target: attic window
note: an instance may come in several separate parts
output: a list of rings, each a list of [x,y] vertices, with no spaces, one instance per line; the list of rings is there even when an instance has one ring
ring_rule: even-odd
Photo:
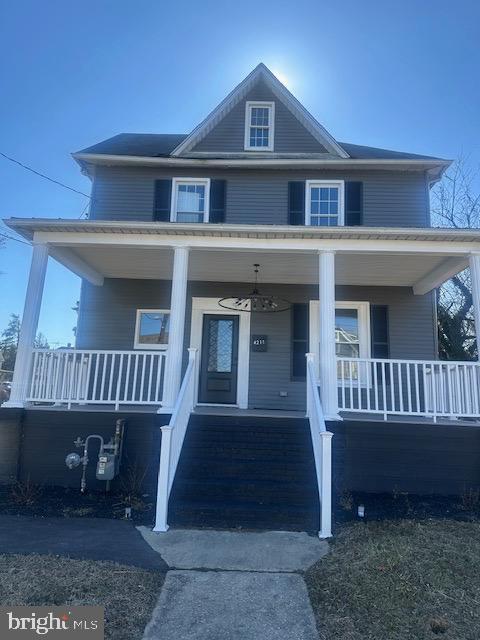
[[[275,115],[274,102],[256,102],[246,101],[245,129],[245,150],[257,150],[272,151],[274,140],[274,123]]]

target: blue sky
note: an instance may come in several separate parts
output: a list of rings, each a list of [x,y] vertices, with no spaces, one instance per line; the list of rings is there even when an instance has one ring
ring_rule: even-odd
[[[19,1],[0,4],[0,151],[88,194],[91,183],[82,175],[69,153],[121,132],[189,132],[260,60],[287,80],[287,86],[338,140],[453,158],[464,151],[475,165],[480,163],[480,47],[478,41],[480,3],[474,1],[414,0],[350,0],[337,2],[262,0],[188,2],[163,0],[55,2]],[[81,215],[87,199],[47,182],[0,158],[0,216],[75,218]],[[70,309],[79,296],[79,280],[51,261],[48,271],[39,329],[55,344],[71,341],[75,315]],[[0,331],[6,324],[9,314],[22,312],[31,248],[10,240],[0,252]]]

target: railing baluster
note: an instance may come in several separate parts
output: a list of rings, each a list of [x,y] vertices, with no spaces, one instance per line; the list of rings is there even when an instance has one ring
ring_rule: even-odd
[[[104,352],[101,361],[102,370],[101,379],[100,391],[99,400],[103,402],[105,400],[104,396],[105,382],[106,377],[107,359],[108,355],[107,352]]]
[[[127,360],[127,368],[126,372],[124,389],[123,398],[123,402],[125,403],[127,402],[129,386],[130,375],[131,359],[131,353],[128,353]]]
[[[404,398],[403,379],[403,375],[402,371],[403,371],[402,363],[398,361],[397,366],[397,371],[399,387],[399,402],[400,412],[403,413],[404,411]]]
[[[145,377],[146,359],[146,355],[144,354],[142,358],[142,371],[141,375],[140,392],[140,401],[144,401],[144,383]]]
[[[155,402],[159,402],[160,398],[159,399],[159,394],[160,384],[162,377],[163,354],[156,354],[157,359],[156,366],[156,374],[155,397]]]
[[[390,387],[391,409],[391,413],[395,412],[396,407],[395,398],[394,377],[393,361],[389,361],[389,371]]]
[[[148,380],[148,382],[147,401],[151,401],[151,392],[153,377],[153,366],[154,360],[153,356],[154,354],[153,353],[149,355],[150,364]]]
[[[120,359],[117,376],[118,376],[116,388],[115,403],[115,410],[119,410],[119,402],[121,383],[123,372],[123,365],[124,353],[120,354]]]
[[[418,363],[414,363],[414,367],[415,387],[415,401],[416,405],[415,407],[416,413],[420,413],[421,409],[420,404],[420,397],[419,378],[418,367],[419,367]]]
[[[116,356],[117,354],[113,353],[111,354],[110,355],[110,366],[109,377],[108,390],[108,394],[107,398],[109,402],[112,401],[112,391],[114,375]]]

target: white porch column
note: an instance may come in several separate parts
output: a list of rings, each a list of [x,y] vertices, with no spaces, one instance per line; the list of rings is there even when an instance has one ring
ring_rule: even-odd
[[[471,254],[469,258],[469,263],[471,276],[472,290],[473,306],[475,326],[475,332],[477,339],[477,344],[478,358],[480,361],[480,254]]]
[[[319,251],[319,366],[320,392],[324,414],[327,419],[338,419],[337,376],[335,342],[335,253],[331,251]]]
[[[174,248],[174,256],[171,297],[169,335],[169,340],[166,361],[164,381],[163,400],[161,412],[164,413],[172,410],[177,398],[181,383],[181,375],[183,356],[184,333],[186,304],[186,296],[188,277],[188,269],[189,247],[180,246]]]
[[[44,243],[34,243],[28,283],[21,325],[11,392],[9,401],[4,403],[3,407],[24,407],[29,381],[31,355],[37,330],[42,298],[48,258],[48,245]]]

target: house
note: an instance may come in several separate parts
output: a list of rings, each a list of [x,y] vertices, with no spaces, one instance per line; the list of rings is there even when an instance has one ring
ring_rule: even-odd
[[[323,537],[330,535],[331,492],[347,490],[455,493],[480,484],[478,420],[480,416],[479,364],[438,361],[435,288],[466,267],[471,268],[476,318],[480,322],[480,231],[430,228],[429,191],[450,163],[444,159],[338,142],[295,98],[263,64],[258,65],[190,134],[120,134],[72,155],[93,184],[89,219],[8,219],[6,224],[33,244],[33,255],[11,397],[0,415],[12,430],[10,449],[15,448],[15,425],[21,425],[20,474],[50,484],[78,483],[62,464],[75,436],[110,432],[117,416],[127,416],[126,456],[146,464],[150,484],[158,481],[156,530],[165,530],[169,524],[317,529]],[[33,350],[48,256],[83,278],[75,350]]]

